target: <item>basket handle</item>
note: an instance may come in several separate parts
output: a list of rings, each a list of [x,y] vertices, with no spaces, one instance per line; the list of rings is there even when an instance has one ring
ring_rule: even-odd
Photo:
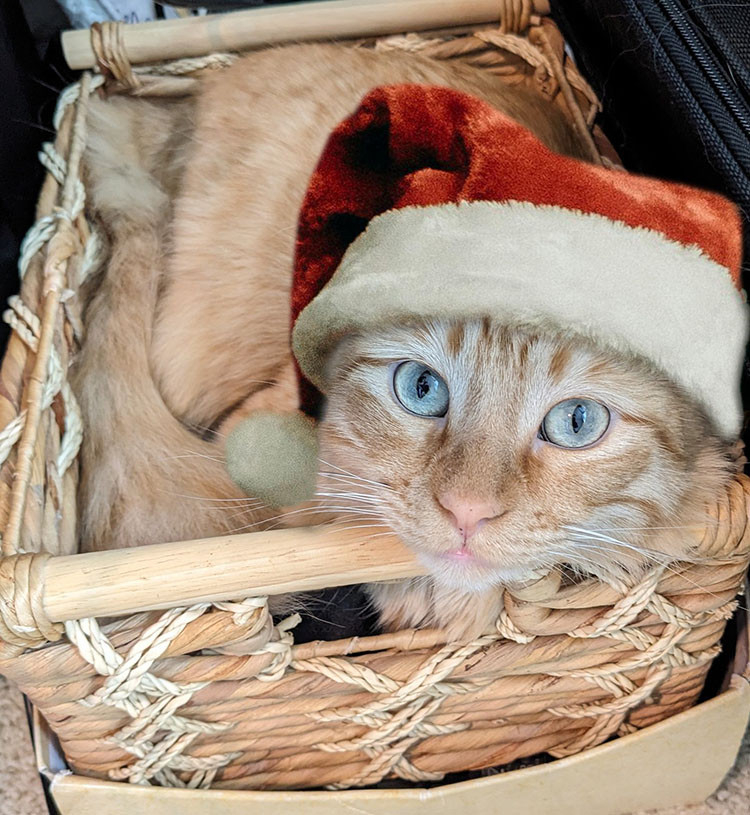
[[[239,597],[273,595],[367,582],[413,577],[426,573],[412,552],[388,530],[371,541],[359,531],[320,526],[269,531],[183,542],[165,543],[142,547],[53,557],[46,560],[43,570],[43,609],[50,621],[59,622],[97,616],[114,616],[154,609],[164,609],[201,602],[219,602]]]
[[[203,56],[220,51],[243,51],[255,47],[281,43],[368,37],[422,30],[465,26],[498,21],[505,9],[515,21],[527,20],[530,12],[540,15],[549,14],[549,2],[545,0],[426,0],[326,0],[326,1],[256,9],[204,16],[146,22],[121,27],[121,57],[134,64]],[[63,53],[71,69],[92,69],[97,63],[89,29],[64,32],[62,36]]]
[[[361,583],[397,580],[426,574],[414,553],[386,528],[374,530],[363,539],[360,530],[329,525],[275,530],[198,540],[71,555],[23,554],[0,559],[0,637],[8,627],[22,639],[53,640],[60,637],[59,623],[88,617],[125,615],[142,611],[232,600],[241,597],[274,595]],[[726,561],[750,547],[750,479],[739,473],[708,514],[719,522],[689,531],[703,557]],[[21,649],[24,643],[10,639],[10,646]]]
[[[170,608],[200,602],[215,602],[250,596],[276,595],[360,583],[393,580],[425,575],[426,571],[413,552],[387,528],[370,530],[364,540],[361,531],[329,525],[272,530],[192,541],[155,544],[150,546],[46,558],[34,589],[42,597],[42,609],[52,623],[88,617],[121,615],[145,610]],[[694,537],[698,553],[704,558],[723,562],[747,551],[750,546],[750,479],[739,472],[707,512],[717,522],[685,531]]]

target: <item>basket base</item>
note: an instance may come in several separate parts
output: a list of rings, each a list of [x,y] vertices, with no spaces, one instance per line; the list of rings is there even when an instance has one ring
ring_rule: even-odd
[[[50,776],[51,793],[61,815],[130,815],[134,812],[147,812],[151,815],[206,815],[245,815],[249,812],[273,811],[274,815],[396,815],[450,815],[457,812],[487,815],[626,815],[638,810],[699,803],[714,792],[734,762],[750,713],[750,682],[735,673],[726,692],[691,709],[648,728],[568,758],[499,775],[430,789],[353,790],[337,792],[277,792],[169,789],[100,781],[64,772],[53,773],[41,758],[49,755],[49,738],[36,719],[34,734],[40,771]]]

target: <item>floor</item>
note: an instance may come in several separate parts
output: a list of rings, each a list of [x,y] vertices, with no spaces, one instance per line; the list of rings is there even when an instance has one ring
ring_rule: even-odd
[[[33,762],[22,697],[0,677],[0,815],[47,815],[44,798]],[[704,804],[696,807],[678,808],[660,811],[657,815],[750,815],[750,729],[735,767],[729,774],[719,791]]]

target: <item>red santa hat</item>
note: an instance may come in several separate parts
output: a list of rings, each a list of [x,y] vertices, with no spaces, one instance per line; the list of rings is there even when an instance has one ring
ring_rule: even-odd
[[[311,179],[300,214],[292,293],[292,346],[299,372],[301,411],[315,418],[326,390],[326,359],[341,338],[352,332],[425,317],[474,318],[488,315],[500,321],[552,324],[646,358],[705,407],[721,437],[732,440],[741,430],[740,374],[747,334],[747,314],[740,281],[741,225],[737,209],[725,198],[702,190],[596,166],[552,152],[528,130],[476,97],[445,88],[401,84],[376,88],[365,97],[356,112],[334,129]],[[231,476],[247,491],[279,506],[298,503],[311,495],[315,472],[314,425],[304,419],[265,415],[252,416],[231,435],[226,454]]]

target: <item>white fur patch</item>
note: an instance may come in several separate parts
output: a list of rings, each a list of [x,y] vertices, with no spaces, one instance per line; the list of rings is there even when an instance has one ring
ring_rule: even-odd
[[[645,357],[705,406],[722,436],[735,439],[741,428],[740,374],[748,330],[748,311],[727,270],[694,247],[681,245],[656,232],[610,220],[603,216],[520,202],[467,202],[429,207],[409,207],[379,215],[351,245],[331,281],[300,315],[293,334],[293,350],[306,376],[324,391],[324,360],[343,335],[416,318],[474,318],[484,316],[511,322],[548,323],[583,333],[608,346]]]

